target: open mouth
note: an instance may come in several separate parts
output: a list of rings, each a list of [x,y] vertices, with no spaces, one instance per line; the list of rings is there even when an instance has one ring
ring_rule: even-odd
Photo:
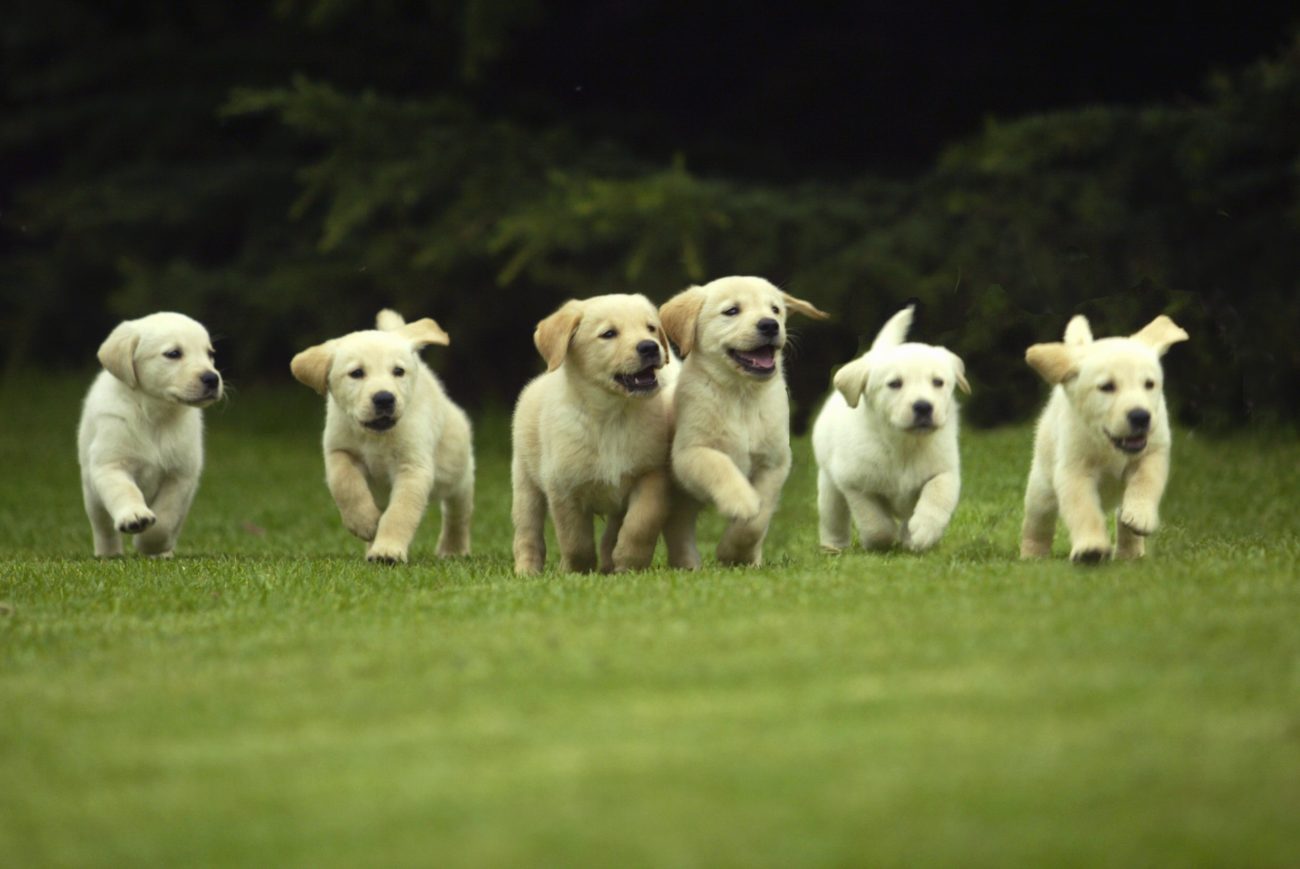
[[[371,431],[382,432],[389,430],[397,423],[397,418],[390,416],[380,416],[367,421],[363,422],[363,426]]]
[[[653,391],[659,386],[654,365],[652,365],[630,374],[616,374],[613,379],[630,393],[645,393]]]
[[[1110,436],[1111,441],[1117,449],[1129,454],[1135,454],[1140,452],[1146,448],[1148,439],[1146,433],[1119,437]]]
[[[727,351],[731,359],[736,362],[743,371],[761,377],[771,376],[776,370],[776,347],[772,345],[764,345],[750,350],[731,349]]]

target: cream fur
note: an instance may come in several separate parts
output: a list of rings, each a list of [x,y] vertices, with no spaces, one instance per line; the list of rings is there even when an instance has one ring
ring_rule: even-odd
[[[101,346],[98,355],[106,370],[99,374],[86,397],[78,429],[78,449],[84,504],[92,530],[95,556],[122,555],[121,533],[135,534],[135,548],[146,556],[171,557],[197,489],[203,464],[201,409],[222,397],[221,377],[213,366],[211,341],[203,326],[185,315],[163,312],[119,324]]]
[[[886,548],[900,542],[913,551],[923,551],[939,543],[959,499],[958,407],[954,399],[954,386],[969,392],[961,360],[945,348],[903,341],[912,319],[911,307],[891,318],[866,354],[843,367],[835,378],[836,390],[827,400],[813,427],[812,440],[818,468],[819,539],[823,550],[838,552],[851,546],[851,526],[856,526],[861,544],[870,549]],[[930,405],[928,414],[916,408]]]
[[[473,508],[474,472],[471,427],[466,414],[448,398],[439,380],[420,359],[419,350],[429,344],[449,344],[448,336],[430,318],[407,324],[395,312],[385,310],[377,316],[378,329],[355,332],[301,352],[292,360],[291,369],[297,379],[328,396],[323,444],[327,481],[346,529],[369,544],[365,555],[369,561],[404,562],[431,496],[440,501],[442,524],[437,551],[440,556],[468,555],[470,548],[470,528]],[[373,399],[383,392],[392,396],[391,412],[385,412]]]
[[[694,568],[700,564],[694,536],[697,513],[706,501],[712,503],[731,521],[717,546],[717,558],[724,564],[761,564],[764,539],[791,464],[788,399],[782,372],[782,351],[786,338],[785,320],[789,311],[823,319],[828,316],[807,302],[785,294],[763,278],[729,277],[683,291],[661,307],[660,313],[669,335],[685,355],[673,402],[676,426],[672,444],[672,468],[677,487],[665,532],[670,566]],[[737,356],[737,352],[762,361],[762,369],[747,368]],[[767,337],[759,329],[763,320],[775,321],[775,331]]]
[[[1021,552],[1023,558],[1049,556],[1058,511],[1070,533],[1072,561],[1094,563],[1110,557],[1135,558],[1145,554],[1144,538],[1157,530],[1159,507],[1168,475],[1171,437],[1163,393],[1163,371],[1159,360],[1173,343],[1189,339],[1187,333],[1163,315],[1131,337],[1094,340],[1085,318],[1076,316],[1066,329],[1065,342],[1035,345],[1026,352],[1026,360],[1055,388],[1037,425],[1033,459],[1026,490]],[[1118,507],[1118,544],[1112,554],[1105,513]],[[1134,426],[1130,414],[1134,412],[1149,414],[1149,429]]]
[[[643,295],[606,295],[567,303],[538,325],[534,340],[549,369],[526,385],[519,398],[512,424],[512,474],[515,571],[523,575],[540,571],[545,561],[544,522],[549,511],[566,571],[643,569],[649,565],[667,513],[669,484],[667,467],[670,436],[669,409],[665,387],[677,374],[657,310]],[[607,517],[598,553],[592,523],[595,514]],[[641,389],[630,390],[626,378],[642,371]],[[653,358],[641,353],[654,342]]]

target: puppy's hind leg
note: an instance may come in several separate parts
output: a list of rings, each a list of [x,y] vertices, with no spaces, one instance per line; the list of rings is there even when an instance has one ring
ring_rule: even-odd
[[[609,573],[615,571],[614,558],[614,553],[620,531],[623,525],[625,513],[611,513],[606,518],[605,526],[601,537],[599,549],[599,565],[601,573]]]
[[[670,500],[670,485],[667,473],[661,470],[653,470],[642,476],[635,484],[630,494],[628,509],[617,534],[617,542],[612,552],[613,566],[618,571],[644,569],[650,566],[654,556],[655,547],[668,515]]]
[[[1021,559],[1040,558],[1050,555],[1058,510],[1055,491],[1036,463],[1031,470],[1025,494],[1020,553]]]
[[[597,567],[597,556],[593,528],[593,514],[571,498],[558,495],[548,499],[564,569],[571,572],[584,573],[594,571]]]
[[[674,486],[671,493],[669,514],[664,526],[663,534],[667,550],[669,567],[691,570],[699,569],[701,562],[696,543],[696,522],[700,507],[699,502],[682,490]]]
[[[851,518],[847,501],[826,470],[821,470],[818,477],[819,541],[822,551],[837,554],[851,546]]]
[[[789,471],[789,465],[780,465],[756,471],[752,485],[760,498],[760,509],[758,515],[750,519],[736,518],[728,526],[719,542],[716,550],[719,561],[724,564],[760,566],[762,562],[762,547],[778,502],[780,493]]]
[[[441,527],[437,550],[437,554],[442,557],[469,556],[471,549],[471,526],[474,492],[472,476],[466,482],[440,501]]]
[[[1118,523],[1116,557],[1118,559],[1137,559],[1145,556],[1145,540],[1144,536],[1137,534],[1122,522]]]
[[[172,478],[163,481],[151,507],[158,518],[156,524],[137,536],[135,540],[136,549],[142,554],[152,557],[169,558],[173,555],[175,545],[186,519],[198,487],[198,480],[191,478]]]
[[[516,462],[513,471],[512,522],[514,530],[513,545],[514,568],[517,575],[540,573],[544,565],[546,552],[544,527],[547,505],[545,494],[527,479],[522,467]]]
[[[857,527],[862,546],[869,550],[882,550],[890,548],[897,542],[899,534],[897,522],[881,501],[877,498],[862,492],[846,491],[845,495],[854,523]]]

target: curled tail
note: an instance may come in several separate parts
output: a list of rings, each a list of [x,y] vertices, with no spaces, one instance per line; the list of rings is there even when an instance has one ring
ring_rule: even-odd
[[[882,328],[878,333],[871,347],[871,351],[895,347],[904,343],[913,320],[914,312],[914,304],[909,306],[895,314]]]
[[[376,328],[381,331],[396,331],[406,324],[405,319],[398,313],[391,309],[385,308],[378,313],[376,317]]]
[[[1068,322],[1064,336],[1064,343],[1068,345],[1081,346],[1093,343],[1093,337],[1088,320],[1082,315],[1076,315]]]

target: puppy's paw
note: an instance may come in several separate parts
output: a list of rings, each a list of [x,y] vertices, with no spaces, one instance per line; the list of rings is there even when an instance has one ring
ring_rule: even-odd
[[[372,542],[375,537],[381,515],[378,510],[356,515],[344,514],[342,518],[345,528],[356,537],[367,542]]]
[[[1158,513],[1155,505],[1142,503],[1130,503],[1126,502],[1121,507],[1118,518],[1119,523],[1133,533],[1139,536],[1146,536],[1155,532],[1158,526]]]
[[[391,564],[406,563],[408,559],[406,547],[389,541],[375,541],[368,549],[366,555],[367,561]]]
[[[1071,561],[1077,564],[1088,565],[1098,565],[1109,559],[1112,553],[1108,543],[1089,542],[1077,544],[1073,547],[1070,556]]]
[[[720,493],[717,502],[718,510],[728,518],[745,522],[752,521],[759,516],[762,506],[761,499],[756,490],[747,483],[724,494]]]
[[[115,523],[119,532],[137,534],[142,532],[155,524],[157,519],[154,513],[146,508],[130,511],[118,518]]]
[[[913,516],[906,525],[904,532],[904,544],[909,551],[920,552],[932,548],[940,541],[945,529],[945,525]]]

